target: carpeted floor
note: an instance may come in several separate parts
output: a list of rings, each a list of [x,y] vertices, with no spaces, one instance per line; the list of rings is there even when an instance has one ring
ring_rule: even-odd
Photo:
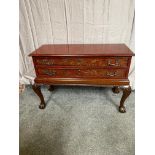
[[[39,103],[39,99],[34,93],[30,86],[27,86],[25,91],[20,95],[20,155],[134,155],[134,92],[132,92],[126,102],[127,108],[127,113],[123,114],[118,112],[117,110],[122,93],[118,94],[113,94],[110,88],[82,87],[56,87],[53,92],[49,92],[46,87],[41,88],[48,106],[43,111],[38,108]]]

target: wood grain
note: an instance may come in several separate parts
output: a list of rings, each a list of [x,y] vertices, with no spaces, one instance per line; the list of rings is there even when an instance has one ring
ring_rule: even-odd
[[[113,90],[115,93],[118,86],[126,86],[128,87],[123,89],[123,95],[120,104],[119,111],[123,113],[125,110],[124,103],[126,99],[130,94],[131,91],[130,84],[128,77],[129,70],[132,56],[134,55],[132,51],[124,44],[61,44],[53,45],[44,45],[39,48],[30,54],[33,58],[34,67],[36,72],[35,84],[33,88],[35,92],[40,98],[41,101],[40,108],[45,108],[44,98],[38,85],[46,84],[51,86],[49,90],[53,90],[53,85],[66,85],[95,86],[99,86],[114,87]]]

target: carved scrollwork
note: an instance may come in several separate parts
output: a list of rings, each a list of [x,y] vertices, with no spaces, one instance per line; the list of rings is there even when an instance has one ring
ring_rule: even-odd
[[[117,76],[117,72],[116,71],[114,72],[107,72],[106,75],[110,77],[112,77]]]
[[[52,70],[44,70],[44,72],[43,70],[44,74],[51,76],[55,76],[56,75],[56,71]]]
[[[54,65],[54,61],[50,59],[51,60],[45,59],[40,59],[36,61],[38,62],[36,63],[43,65]]]

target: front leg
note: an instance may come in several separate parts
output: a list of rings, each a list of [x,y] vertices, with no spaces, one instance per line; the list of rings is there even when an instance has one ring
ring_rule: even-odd
[[[46,105],[44,99],[43,94],[42,94],[40,86],[36,84],[32,85],[32,87],[34,91],[38,96],[40,98],[41,102],[39,106],[40,109],[44,109]]]
[[[128,96],[130,95],[131,91],[131,87],[129,86],[125,87],[123,87],[122,90],[123,90],[123,94],[121,99],[119,108],[119,112],[124,113],[126,112],[126,107],[125,109],[124,103]]]

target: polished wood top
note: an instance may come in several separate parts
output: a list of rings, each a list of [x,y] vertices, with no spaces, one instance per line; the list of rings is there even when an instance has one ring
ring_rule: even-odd
[[[135,54],[124,44],[46,44],[48,45],[43,45],[30,54],[29,56],[132,56]]]

